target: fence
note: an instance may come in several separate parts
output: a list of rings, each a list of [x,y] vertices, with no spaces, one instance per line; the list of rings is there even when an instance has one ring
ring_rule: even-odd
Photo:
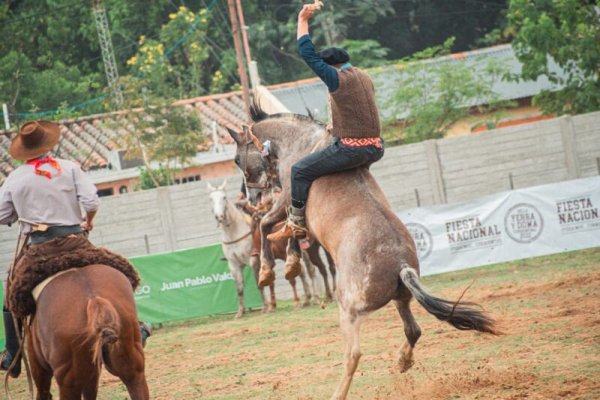
[[[386,154],[382,160],[372,166],[372,171],[395,210],[467,201],[482,196],[511,189],[540,185],[600,174],[600,112],[564,117],[467,136],[429,141],[386,149]],[[219,242],[220,233],[211,211],[206,182],[193,182],[186,184],[104,198],[90,239],[96,244],[107,247],[128,257],[202,246]],[[2,277],[14,253],[17,227],[0,231],[0,261]],[[228,178],[227,188],[232,198],[238,192],[241,182],[241,175]]]

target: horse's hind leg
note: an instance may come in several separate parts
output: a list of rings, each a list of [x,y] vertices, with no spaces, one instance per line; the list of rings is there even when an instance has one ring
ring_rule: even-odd
[[[412,367],[414,363],[413,354],[413,350],[417,341],[421,335],[421,330],[414,317],[410,309],[410,297],[399,300],[394,300],[394,303],[403,321],[405,335],[407,339],[400,350],[398,362],[401,372],[405,372]]]
[[[132,400],[148,400],[150,397],[144,370],[144,356],[141,342],[136,341],[130,344],[126,339],[120,346],[114,348],[110,353],[110,372],[119,377],[125,385]],[[136,323],[131,329],[138,329]]]
[[[36,400],[51,400],[52,398],[50,390],[51,386],[52,374],[48,369],[44,368],[38,360],[36,352],[39,348],[39,341],[37,335],[35,334],[37,327],[37,320],[34,319],[32,323],[32,328],[26,325],[25,326],[27,346],[27,352],[32,378],[37,390]]]
[[[344,310],[340,304],[339,308],[340,318],[340,326],[346,343],[346,347],[344,357],[344,372],[341,380],[331,400],[342,400],[346,399],[353,377],[358,365],[361,356],[360,347],[360,326],[363,319],[354,312],[348,310]]]
[[[97,374],[92,378],[90,379],[84,387],[83,390],[83,399],[86,400],[96,400],[97,398],[98,390],[99,378],[99,374]]]
[[[52,373],[43,368],[38,362],[34,354],[32,357],[32,351],[29,354],[29,359],[32,377],[34,382],[36,386],[37,392],[36,400],[52,400],[51,391],[51,387]]]
[[[302,262],[304,266],[301,263],[301,267],[300,280],[301,280],[304,292],[304,301],[302,305],[302,307],[304,307],[309,306],[311,301],[312,295],[310,286],[308,283],[307,278],[307,274],[306,272],[307,268],[303,267],[307,265]]]

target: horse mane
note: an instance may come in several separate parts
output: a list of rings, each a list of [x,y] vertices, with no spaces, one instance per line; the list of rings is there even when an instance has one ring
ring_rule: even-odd
[[[250,115],[253,122],[256,123],[269,119],[274,119],[281,118],[298,120],[316,123],[322,125],[320,122],[315,120],[309,110],[309,116],[293,113],[283,113],[269,114],[263,110],[259,102],[256,98],[253,98],[250,107]]]

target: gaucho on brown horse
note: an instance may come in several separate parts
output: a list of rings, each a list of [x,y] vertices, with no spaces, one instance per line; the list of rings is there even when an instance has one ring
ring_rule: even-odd
[[[28,349],[31,361],[33,377],[40,393],[47,391],[47,396],[38,394],[38,398],[50,398],[49,387],[45,388],[51,377],[55,374],[63,399],[62,378],[57,375],[55,360],[46,352],[39,353],[35,351],[43,347],[44,340],[64,328],[60,322],[87,318],[87,323],[97,324],[97,330],[89,333],[93,336],[102,333],[112,316],[120,321],[114,325],[114,332],[121,331],[119,325],[129,319],[138,324],[133,297],[133,291],[140,281],[137,272],[126,259],[105,249],[97,248],[88,241],[86,233],[93,229],[93,220],[99,205],[96,187],[77,165],[71,161],[54,158],[47,153],[59,142],[60,128],[57,124],[46,121],[32,121],[23,125],[19,133],[13,138],[9,151],[12,157],[25,162],[8,176],[0,191],[0,224],[19,223],[24,244],[17,253],[8,277],[6,295],[4,301],[4,319],[6,339],[6,350],[3,354],[0,368],[9,370],[11,376],[17,377],[20,372],[18,330],[12,315],[19,319],[31,315],[26,331],[30,331],[34,337]],[[87,280],[92,274],[80,275],[78,282],[86,287],[87,297],[80,299],[80,304],[88,303],[88,313],[73,315],[78,300],[75,296],[76,288],[62,288],[72,295],[72,307],[66,307],[57,314],[53,308],[55,296],[44,296],[44,289],[37,288],[44,303],[36,304],[32,292],[36,286],[55,287],[59,285],[46,280],[57,273],[63,273],[65,277],[71,269],[85,269],[89,264],[120,271],[128,286],[127,293],[122,301],[129,305],[123,308],[114,303],[97,298],[93,289],[97,287],[97,292],[101,293],[103,288]],[[66,364],[63,356],[60,367],[62,372],[75,368],[77,373],[81,372],[73,362]],[[66,342],[72,347],[83,333],[75,328],[70,335],[76,335]],[[53,322],[41,328],[36,319],[45,318]],[[72,353],[79,357],[86,355],[83,347]],[[37,309],[42,305],[42,309],[52,313],[52,319]],[[133,336],[139,339],[141,349],[141,336],[139,331]],[[52,354],[55,358],[59,348],[53,348]],[[56,281],[67,282],[61,275]],[[45,374],[41,374],[40,365],[44,366]],[[115,312],[117,308],[132,311]],[[143,372],[143,351],[140,359]],[[86,212],[82,217],[80,206]],[[125,337],[115,336],[116,341]]]

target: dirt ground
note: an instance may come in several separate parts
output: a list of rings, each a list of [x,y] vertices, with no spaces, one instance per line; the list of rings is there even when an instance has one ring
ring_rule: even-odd
[[[459,331],[431,317],[415,302],[412,308],[423,332],[415,351],[416,364],[407,372],[401,375],[396,364],[397,353],[404,340],[401,321],[393,307],[388,305],[367,319],[361,330],[362,357],[350,391],[349,399],[408,399],[412,400],[487,399],[511,400],[526,399],[600,399],[600,248],[533,259],[424,278],[424,282],[435,295],[455,300],[469,284],[473,283],[464,299],[482,304],[498,321],[504,334],[495,336]],[[230,316],[212,317],[158,329],[149,340],[147,348],[147,377],[153,399],[328,399],[334,391],[342,372],[342,339],[337,321],[337,306],[332,304],[323,309],[316,305],[296,311],[290,303],[282,303],[274,313],[265,315],[255,311],[235,322]],[[101,379],[100,399],[127,399],[124,387],[117,379],[105,373]],[[25,395],[26,385],[21,378],[13,388],[13,395]]]

